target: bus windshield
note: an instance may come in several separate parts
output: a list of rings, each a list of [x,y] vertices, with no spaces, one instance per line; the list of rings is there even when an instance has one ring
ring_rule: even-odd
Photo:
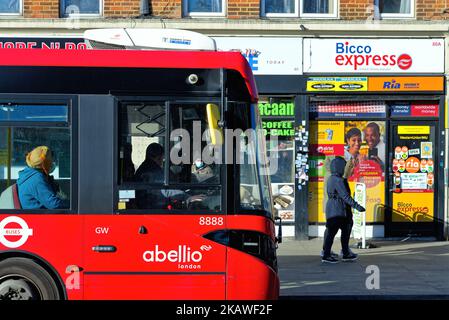
[[[237,153],[237,163],[239,164],[240,178],[240,185],[239,189],[240,199],[240,209],[244,211],[251,210],[262,211],[267,216],[272,217],[271,196],[269,189],[269,179],[268,164],[266,160],[265,146],[260,123],[258,111],[255,105],[244,106],[240,105],[236,107],[235,112],[239,121],[237,128],[241,128],[241,132],[239,142],[239,149]]]
[[[120,121],[121,135],[120,139],[121,161],[120,170],[121,184],[119,194],[119,210],[132,209],[204,210],[217,212],[221,211],[221,184],[220,177],[221,167],[219,163],[212,162],[215,150],[211,143],[206,113],[207,103],[186,103],[161,101],[159,102],[123,103],[120,107]],[[128,200],[129,193],[133,194],[133,198]]]

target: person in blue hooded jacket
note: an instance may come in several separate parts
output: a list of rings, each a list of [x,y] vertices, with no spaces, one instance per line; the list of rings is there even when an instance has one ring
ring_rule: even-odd
[[[349,185],[344,177],[346,162],[342,157],[337,157],[332,160],[330,167],[331,169],[331,175],[327,181],[326,190],[328,197],[325,210],[326,216],[326,232],[324,240],[324,250],[322,262],[331,263],[335,263],[339,261],[331,255],[331,250],[334,238],[340,228],[341,232],[341,242],[343,254],[342,261],[352,261],[357,259],[357,255],[353,253],[349,250],[349,238],[350,236],[348,219],[352,219],[351,207],[363,213],[366,209],[360,205],[351,197],[350,192]]]
[[[27,167],[19,172],[19,177],[17,181],[18,193],[20,204],[23,209],[55,209],[68,208],[68,201],[60,198],[57,194],[57,188],[50,174],[53,162],[49,148],[45,146],[37,147],[27,154],[26,159]]]

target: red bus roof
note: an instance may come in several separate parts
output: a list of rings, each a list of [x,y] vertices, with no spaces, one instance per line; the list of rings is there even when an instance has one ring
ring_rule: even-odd
[[[249,93],[253,102],[257,101],[257,90],[254,78],[250,67],[245,58],[238,52],[183,51],[122,50],[68,50],[60,49],[56,50],[44,49],[0,49],[0,66],[38,66],[61,67],[112,67],[135,68],[173,68],[180,69],[184,68],[213,69],[227,69],[234,70],[240,73],[246,84]]]

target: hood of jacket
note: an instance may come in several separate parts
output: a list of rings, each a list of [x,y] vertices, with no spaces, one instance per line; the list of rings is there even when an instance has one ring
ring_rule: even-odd
[[[340,177],[343,177],[346,164],[346,162],[343,158],[339,157],[337,157],[331,161],[330,170],[331,168],[331,173]]]
[[[19,186],[21,185],[29,179],[34,176],[39,174],[43,174],[43,173],[36,169],[28,167],[27,167],[19,172],[19,179],[18,177],[17,183]]]

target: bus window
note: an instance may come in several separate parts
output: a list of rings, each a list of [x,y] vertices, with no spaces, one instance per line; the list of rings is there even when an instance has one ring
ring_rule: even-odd
[[[240,129],[241,133],[238,137],[238,143],[236,146],[236,163],[239,169],[240,175],[240,180],[238,181],[240,202],[240,210],[247,212],[263,212],[270,217],[272,213],[271,196],[269,189],[269,176],[266,163],[265,155],[260,151],[265,150],[263,144],[263,132],[259,126],[260,122],[256,108],[252,105],[241,103],[234,103],[234,114],[233,125],[236,130]]]
[[[193,210],[221,211],[221,181],[220,177],[221,171],[221,144],[214,144],[218,137],[213,138],[211,132],[208,109],[209,104],[203,103],[196,104],[171,104],[170,151],[170,164],[169,177],[170,183],[181,184],[181,186],[187,193],[184,209]]]
[[[171,123],[170,176],[171,182],[184,183],[218,185],[220,182],[220,151],[221,145],[214,145],[212,142],[212,136],[210,133],[206,104],[186,104],[182,105],[171,105],[172,112]]]
[[[67,124],[68,118],[68,106],[60,105],[47,106],[41,105],[37,106],[31,105],[0,105],[0,186],[1,202],[5,202],[7,189],[17,181],[27,167],[26,156],[35,148],[39,146],[47,146],[51,152],[53,164],[48,176],[44,175],[45,179],[63,203],[60,208],[69,209],[71,190],[71,135]],[[23,209],[48,209],[40,200],[32,195],[24,195],[19,193],[19,200]],[[0,209],[8,209],[8,204],[0,203]],[[32,198],[31,203],[23,197]]]
[[[252,209],[263,210],[260,188],[259,179],[257,171],[256,152],[255,144],[249,141],[249,137],[244,133],[241,137],[240,142],[241,163],[240,164],[240,204],[242,209]]]
[[[121,134],[120,138],[119,175],[119,179],[122,184],[128,182],[144,182],[161,184],[165,182],[160,176],[147,174],[152,168],[155,169],[161,164],[158,165],[160,158],[156,159],[165,148],[165,131],[166,107],[164,103],[144,103],[140,104],[127,104],[121,105],[120,110],[119,125]]]
[[[163,209],[162,195],[160,191],[166,183],[164,176],[164,171],[163,167],[165,150],[166,105],[163,103],[132,103],[120,105],[119,116],[119,128],[120,132],[119,145],[119,181],[120,185],[119,196],[119,209],[146,209],[150,208],[159,209]],[[135,185],[128,185],[133,182]]]
[[[133,209],[198,210],[212,211],[216,212],[221,210],[220,166],[212,162],[209,158],[214,156],[214,147],[208,148],[207,144],[210,139],[207,134],[203,135],[207,127],[206,104],[170,104],[168,124],[170,128],[166,131],[167,103],[145,103],[143,104],[125,104],[121,105],[119,124],[121,134],[119,147],[120,153],[119,179],[120,183],[118,210]],[[199,139],[198,149],[195,149],[194,139]],[[203,154],[211,157],[206,159],[200,158]],[[195,150],[206,151],[196,155]],[[200,134],[199,138],[194,137],[195,133]],[[205,136],[205,142],[200,138]],[[171,143],[165,143],[169,139]]]
[[[270,212],[274,212],[271,191],[270,187],[271,183],[270,178],[271,176],[270,167],[273,167],[273,175],[276,175],[276,170],[280,165],[279,163],[271,164],[270,161],[278,161],[272,158],[268,159],[265,150],[267,150],[266,146],[266,142],[263,129],[262,127],[262,123],[258,107],[254,103],[251,107],[251,113],[255,120],[256,128],[256,154],[258,158],[257,163],[261,186],[262,196],[262,203],[265,211]]]

